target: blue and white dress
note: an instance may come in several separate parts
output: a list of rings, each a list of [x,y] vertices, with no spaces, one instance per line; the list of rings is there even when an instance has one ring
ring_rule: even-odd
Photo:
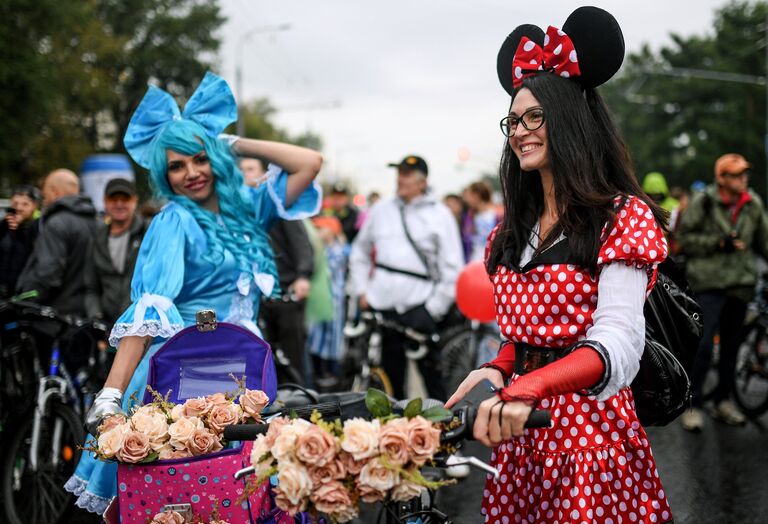
[[[124,394],[123,408],[127,413],[134,393],[141,399],[146,385],[150,358],[174,334],[195,323],[195,313],[202,309],[214,309],[219,319],[246,327],[259,334],[256,323],[261,296],[271,290],[272,278],[254,267],[251,274],[241,272],[231,252],[225,251],[223,261],[217,264],[205,260],[203,256],[207,251],[207,241],[204,231],[190,213],[179,204],[169,203],[153,220],[140,249],[132,282],[132,304],[117,321],[110,335],[110,344],[116,348],[122,337],[133,335],[154,337],[154,341],[138,365]],[[315,215],[320,210],[321,190],[316,180],[287,210],[284,206],[288,174],[274,164],[269,170],[266,182],[257,188],[243,187],[254,207],[258,224],[266,231],[277,218],[296,220]],[[102,514],[116,493],[117,463],[99,461],[91,452],[84,452],[74,474],[64,488],[78,496],[76,505],[92,512]]]

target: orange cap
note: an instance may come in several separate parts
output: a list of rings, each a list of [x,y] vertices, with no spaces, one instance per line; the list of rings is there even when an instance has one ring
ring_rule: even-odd
[[[729,174],[739,174],[753,166],[741,155],[733,153],[723,155],[717,159],[714,169],[715,175],[719,176],[726,173]]]
[[[341,222],[336,217],[332,216],[324,216],[320,215],[322,216],[317,216],[312,219],[314,226],[319,229],[322,228],[326,228],[331,230],[335,235],[341,234],[342,230]]]

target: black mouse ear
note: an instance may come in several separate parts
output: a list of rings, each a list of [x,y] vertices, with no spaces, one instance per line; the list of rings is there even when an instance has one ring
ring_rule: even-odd
[[[563,25],[562,29],[572,41],[578,57],[578,62],[581,73],[579,81],[584,88],[594,88],[609,80],[618,70],[623,62],[625,50],[625,46],[622,31],[617,21],[610,13],[597,7],[585,6],[577,9],[571,14]]]
[[[512,96],[514,92],[513,81],[513,59],[522,38],[527,37],[540,46],[543,46],[544,38],[544,33],[542,29],[537,26],[530,24],[525,24],[519,26],[506,38],[499,51],[497,58],[497,73],[501,84],[506,91]]]

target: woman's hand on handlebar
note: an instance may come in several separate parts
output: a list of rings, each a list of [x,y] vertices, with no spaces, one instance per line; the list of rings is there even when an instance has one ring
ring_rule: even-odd
[[[488,379],[496,388],[501,389],[504,385],[503,377],[500,371],[493,368],[483,368],[471,371],[448,400],[445,405],[445,409],[450,409],[466,395],[476,385],[484,379]]]
[[[475,439],[488,447],[493,447],[516,436],[522,436],[525,424],[534,408],[523,402],[505,402],[497,396],[493,396],[480,404],[473,428],[473,434]]]

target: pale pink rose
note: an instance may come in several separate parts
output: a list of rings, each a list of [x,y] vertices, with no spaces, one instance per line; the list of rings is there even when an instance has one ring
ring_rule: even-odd
[[[292,505],[300,505],[303,499],[306,499],[311,494],[313,487],[312,481],[306,468],[296,463],[288,462],[279,464],[278,483],[283,492]]]
[[[272,454],[279,462],[296,460],[296,449],[297,439],[306,432],[309,428],[313,426],[310,422],[301,419],[290,420],[290,423],[283,426],[276,437],[271,449]]]
[[[340,459],[344,465],[346,469],[349,474],[356,475],[360,472],[367,462],[367,460],[357,461],[348,453],[342,450],[339,454]]]
[[[137,431],[131,431],[126,435],[121,448],[117,453],[116,457],[119,461],[127,463],[137,463],[141,461],[149,455],[151,449],[148,437],[142,433]]]
[[[388,421],[381,429],[379,439],[379,451],[383,455],[393,464],[403,466],[409,461],[410,457],[408,449],[408,421],[405,417]]]
[[[366,484],[360,484],[358,481],[357,486],[358,493],[361,500],[366,503],[374,503],[382,501],[386,498],[387,492],[372,487]]]
[[[269,398],[262,390],[246,390],[246,392],[239,397],[239,403],[245,415],[258,421],[261,420],[260,414],[265,407],[269,404]]]
[[[265,475],[270,468],[272,468],[275,462],[274,459],[271,455],[269,446],[265,435],[258,435],[253,444],[250,457],[250,463],[255,469],[255,475],[257,479]]]
[[[179,513],[172,511],[168,510],[161,513],[156,514],[150,524],[184,524],[185,520],[183,516]]]
[[[220,441],[220,438],[209,430],[204,428],[202,429],[199,428],[194,430],[190,438],[186,444],[189,451],[194,456],[220,451],[223,447]]]
[[[183,417],[170,425],[168,431],[170,439],[169,442],[175,449],[186,449],[188,442],[196,429],[204,429],[205,427],[203,422],[198,417]]]
[[[357,506],[353,504],[347,506],[339,507],[332,515],[338,523],[345,523],[350,521],[354,519],[358,516],[359,510]]]
[[[218,434],[222,433],[225,427],[239,422],[241,415],[240,407],[232,403],[226,403],[214,405],[209,415],[208,421],[211,429]]]
[[[152,449],[156,451],[165,445],[169,438],[168,431],[169,428],[166,415],[158,411],[137,411],[131,418],[131,423],[134,429],[142,433],[148,437]]]
[[[173,406],[170,415],[172,421],[176,422],[181,418],[185,416],[185,406],[182,404],[177,404]]]
[[[352,501],[349,493],[342,483],[338,481],[331,481],[315,489],[310,495],[310,499],[318,511],[331,514],[335,513],[341,509],[352,505]]]
[[[164,414],[163,410],[155,404],[147,404],[137,408],[134,412],[134,415],[139,414],[147,416],[149,415]]]
[[[315,487],[321,484],[335,480],[343,480],[346,475],[346,469],[343,463],[339,458],[335,458],[335,459],[322,466],[309,468],[311,478]]]
[[[280,486],[278,486],[272,489],[275,497],[275,502],[276,506],[290,515],[293,516],[300,512],[306,511],[307,505],[307,499],[303,498],[297,503],[295,504],[291,501]]]
[[[323,466],[331,461],[335,458],[338,448],[338,444],[333,436],[319,426],[312,425],[306,432],[298,437],[296,444],[296,454],[297,458],[307,465],[318,466]]]
[[[100,435],[126,422],[125,416],[121,414],[112,415],[104,419],[98,429],[98,434]]]
[[[427,460],[431,460],[440,445],[440,430],[435,427],[431,422],[420,416],[416,416],[408,421],[408,448],[411,456],[411,460],[418,466],[422,466]]]
[[[379,436],[381,428],[379,420],[368,421],[361,418],[354,418],[344,422],[343,431],[343,438],[341,442],[341,448],[351,454],[358,461],[376,456],[379,452]]]
[[[230,402],[223,393],[216,393],[211,395],[206,396],[206,400],[214,406],[219,405],[225,404],[229,404]]]
[[[187,458],[192,455],[186,450],[177,450],[168,444],[167,444],[158,451],[158,460],[168,460],[182,458]]]
[[[396,501],[407,501],[420,495],[426,488],[420,485],[401,477],[401,481],[391,490],[391,498]],[[415,473],[416,469],[414,468],[410,472]]]
[[[359,486],[366,485],[378,490],[387,491],[396,485],[399,481],[399,474],[394,470],[386,467],[380,462],[378,458],[370,459],[371,460],[361,469],[358,479]]]
[[[122,447],[126,437],[131,431],[131,427],[127,422],[113,427],[107,431],[100,433],[97,440],[98,448],[101,455],[105,458],[113,458]]]
[[[277,436],[280,432],[282,427],[291,423],[291,419],[284,417],[276,417],[278,418],[271,419],[269,424],[269,428],[266,435],[267,443],[268,447],[272,446]]]
[[[210,412],[213,406],[205,397],[199,397],[195,398],[191,398],[186,400],[184,404],[184,412],[186,416],[202,417]]]

